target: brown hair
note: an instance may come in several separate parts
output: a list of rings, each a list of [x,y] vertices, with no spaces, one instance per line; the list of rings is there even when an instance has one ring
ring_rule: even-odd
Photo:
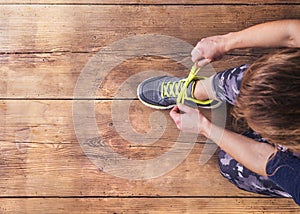
[[[233,108],[233,115],[237,121],[249,127],[259,133],[271,143],[289,146],[300,146],[300,49],[283,49],[272,54],[266,55],[255,61],[248,69],[243,78],[239,95]]]

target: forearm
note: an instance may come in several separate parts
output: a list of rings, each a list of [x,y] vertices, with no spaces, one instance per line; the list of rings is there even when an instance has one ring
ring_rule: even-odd
[[[219,127],[213,124],[207,120],[203,126],[206,127],[202,132],[203,135],[210,139],[217,144],[223,150],[231,156],[240,163],[252,171],[258,174],[266,176],[266,166],[268,159],[275,151],[274,147],[270,145],[265,143],[261,143],[254,140],[241,135]]]
[[[227,52],[234,49],[242,48],[259,47],[300,47],[300,20],[278,20],[280,21],[269,22],[261,24],[256,25],[237,32],[234,32],[224,35],[225,48]]]

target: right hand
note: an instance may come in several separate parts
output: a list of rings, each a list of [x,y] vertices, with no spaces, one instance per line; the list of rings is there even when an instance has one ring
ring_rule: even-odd
[[[191,53],[192,59],[192,60],[195,64],[197,61],[198,66],[202,66],[215,60],[221,59],[226,52],[225,47],[225,40],[224,35],[220,35],[222,36],[213,36],[201,39],[194,48]]]
[[[208,133],[207,129],[210,129],[211,124],[201,113],[198,109],[196,109],[186,106],[187,105],[178,104],[170,111],[170,115],[179,130],[186,132],[200,134]]]

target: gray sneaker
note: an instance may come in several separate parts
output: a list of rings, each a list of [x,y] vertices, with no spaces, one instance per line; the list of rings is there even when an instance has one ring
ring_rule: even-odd
[[[204,77],[194,77],[189,83],[187,78],[182,78],[166,76],[160,76],[148,79],[139,84],[137,91],[137,95],[140,101],[145,105],[152,108],[159,109],[169,109],[175,106],[178,102],[183,101],[184,104],[193,107],[210,108],[214,108],[218,107],[221,103],[217,101],[213,100],[208,100],[202,101],[195,99],[193,95],[196,81],[200,79],[204,79]]]

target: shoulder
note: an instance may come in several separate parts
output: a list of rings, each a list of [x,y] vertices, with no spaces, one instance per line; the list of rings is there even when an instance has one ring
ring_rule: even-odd
[[[300,205],[300,158],[295,155],[291,152],[287,150],[285,151],[278,150],[269,160],[266,166],[266,172],[269,178],[283,188],[286,192],[290,194],[298,205]]]

